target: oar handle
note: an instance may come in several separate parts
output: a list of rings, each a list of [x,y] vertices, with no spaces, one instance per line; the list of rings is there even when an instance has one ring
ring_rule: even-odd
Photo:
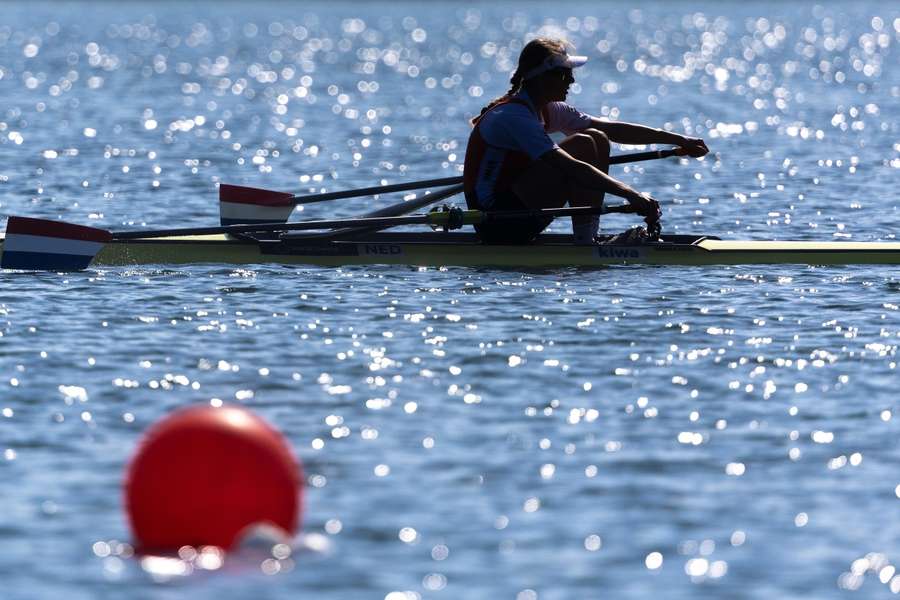
[[[610,157],[610,164],[620,164],[668,158],[675,156],[685,156],[687,152],[680,148],[673,149],[626,154]]]
[[[626,214],[630,214],[637,213],[638,211],[636,206],[631,204],[620,204],[622,205],[604,206],[601,214],[614,213]]]

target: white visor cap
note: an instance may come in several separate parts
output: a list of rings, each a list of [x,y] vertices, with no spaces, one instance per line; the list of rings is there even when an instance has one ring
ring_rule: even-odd
[[[523,80],[528,80],[554,69],[563,68],[574,69],[583,65],[588,61],[588,56],[577,56],[569,55],[565,54],[554,54],[546,58],[542,64],[525,73]]]

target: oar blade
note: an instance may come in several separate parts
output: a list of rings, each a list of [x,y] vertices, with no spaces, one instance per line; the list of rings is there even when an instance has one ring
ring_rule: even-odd
[[[220,221],[223,226],[242,224],[273,223],[286,223],[295,207],[294,196],[290,193],[226,184],[220,184],[219,189],[220,211]]]
[[[109,231],[57,221],[13,216],[8,219],[2,254],[0,258],[0,269],[70,271],[85,269],[100,250],[112,237]]]

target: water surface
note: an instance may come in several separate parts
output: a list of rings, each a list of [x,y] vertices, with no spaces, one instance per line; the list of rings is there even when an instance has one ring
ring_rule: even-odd
[[[340,269],[203,265],[104,269],[64,275],[3,273],[0,300],[0,429],[4,598],[200,597],[335,598],[788,598],[889,597],[900,590],[897,509],[896,358],[900,285],[893,267],[771,266],[520,271],[458,268],[357,267]],[[0,32],[0,212],[57,218],[109,228],[216,224],[219,181],[302,192],[456,175],[461,167],[470,116],[506,89],[518,50],[533,35],[565,36],[590,57],[570,100],[586,111],[705,137],[713,153],[704,160],[645,163],[615,173],[665,204],[665,230],[754,239],[893,240],[897,214],[900,11],[889,3],[675,3],[630,5],[583,3],[474,5],[333,3],[32,4],[8,6]],[[120,492],[123,470],[144,428],[179,406],[214,401],[243,403],[283,430],[307,468],[305,535],[288,558],[254,546],[227,558],[223,567],[176,577],[132,559]],[[400,199],[388,197],[310,205],[298,218],[358,214]],[[614,216],[604,230],[622,230],[632,221]]]

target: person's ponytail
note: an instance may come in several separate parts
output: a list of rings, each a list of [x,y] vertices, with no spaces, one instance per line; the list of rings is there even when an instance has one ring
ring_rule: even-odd
[[[519,91],[522,81],[521,68],[517,68],[510,80],[511,86],[509,90],[503,95],[492,100],[489,104],[482,108],[479,115],[471,119],[470,123],[474,126],[483,115],[498,104],[507,100]]]

